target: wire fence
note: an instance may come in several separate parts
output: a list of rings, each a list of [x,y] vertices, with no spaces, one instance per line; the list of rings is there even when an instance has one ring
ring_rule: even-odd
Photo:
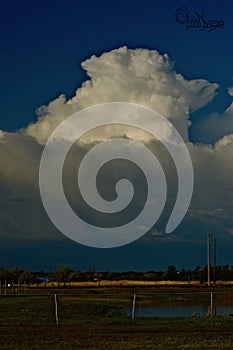
[[[0,324],[76,324],[84,322],[96,321],[101,322],[101,320],[112,319],[122,320],[126,318],[136,319],[142,317],[229,317],[233,316],[233,292],[181,292],[177,293],[171,292],[166,292],[135,293],[125,290],[118,292],[107,293],[87,291],[82,291],[69,293],[69,291],[64,292],[39,294],[33,293],[30,294],[18,292],[26,289],[14,289],[14,293],[6,292],[6,294],[4,289],[0,295]]]
[[[180,293],[166,293],[144,294],[137,295],[135,311],[135,317],[205,317],[228,316],[233,316],[233,292],[182,292]],[[127,315],[130,315],[130,307],[127,310]]]

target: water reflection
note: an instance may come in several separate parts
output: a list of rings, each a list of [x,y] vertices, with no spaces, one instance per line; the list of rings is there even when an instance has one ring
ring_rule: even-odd
[[[135,317],[156,317],[154,316],[161,317],[185,317],[198,316],[196,317],[210,316],[210,309],[209,305],[180,305],[178,306],[148,306],[136,307]],[[220,306],[215,306],[213,316],[221,316],[233,314],[233,306],[219,305]],[[125,309],[127,316],[131,316],[132,310],[130,307]]]

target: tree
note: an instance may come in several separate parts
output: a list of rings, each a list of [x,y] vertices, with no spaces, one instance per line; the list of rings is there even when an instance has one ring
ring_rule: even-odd
[[[65,265],[59,265],[52,275],[52,279],[57,282],[67,282],[71,281],[72,276],[73,272],[73,270],[69,267],[71,266]]]
[[[98,279],[98,272],[94,267],[90,267],[86,272],[86,276],[88,281],[94,281],[97,277]]]
[[[34,274],[29,271],[26,271],[22,273],[19,278],[19,283],[22,284],[34,284],[42,282],[34,275]]]
[[[82,272],[78,270],[71,272],[70,277],[70,281],[74,282],[81,281],[82,281]]]
[[[176,280],[177,280],[177,271],[175,266],[173,265],[169,265],[167,269],[166,278],[166,279],[171,281]]]

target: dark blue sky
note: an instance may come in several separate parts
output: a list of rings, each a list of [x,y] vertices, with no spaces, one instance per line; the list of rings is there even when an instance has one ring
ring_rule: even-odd
[[[193,114],[192,119],[194,123],[213,111],[223,112],[233,99],[227,93],[227,88],[233,85],[233,48],[232,44],[233,34],[233,2],[226,0],[218,1],[214,0],[199,1],[195,0],[175,1],[136,0],[132,1],[114,0],[85,1],[73,0],[62,1],[48,0],[33,1],[25,0],[0,1],[0,82],[1,86],[0,129],[7,131],[15,131],[36,120],[35,110],[64,93],[68,98],[72,97],[79,86],[88,79],[80,64],[93,54],[98,56],[105,52],[125,45],[131,48],[141,48],[155,49],[163,53],[167,53],[175,63],[175,70],[188,79],[201,78],[220,84],[219,93],[213,102]],[[24,267],[43,268],[52,268],[61,263],[68,263],[83,269],[94,266],[102,270],[109,269],[159,269],[173,263],[180,267],[191,267],[205,264],[205,242],[196,240],[180,243],[180,241],[162,242],[158,239],[158,243],[155,247],[146,239],[118,249],[115,253],[111,250],[98,250],[79,246],[66,239],[63,243],[27,243],[16,246],[1,241],[0,250],[3,265],[20,265]],[[224,20],[225,28],[215,30],[211,32],[194,29],[187,30],[175,20],[175,10],[185,5],[191,11],[204,11],[206,18]],[[222,239],[219,243],[219,249],[226,254],[221,256],[218,263],[226,263],[232,254]],[[195,128],[191,127],[190,132],[191,140],[199,141],[199,135]],[[197,253],[189,255],[190,248]]]
[[[233,23],[231,17],[233,9],[233,4],[229,1],[174,1],[115,1],[93,1],[83,2],[75,0],[63,1],[29,1],[19,1],[1,2],[0,23],[0,43],[1,109],[0,128],[7,130],[13,130],[25,126],[35,119],[34,110],[42,105],[47,103],[63,92],[70,98],[78,86],[87,78],[81,68],[80,63],[93,54],[97,55],[123,45],[133,48],[141,47],[158,50],[163,53],[168,53],[175,62],[176,70],[182,72],[186,78],[202,77],[215,82],[220,82],[222,90],[215,102],[218,109],[223,109],[229,101],[225,89],[232,84],[233,74],[232,62],[233,58],[232,40],[233,34]],[[223,19],[225,23],[225,30],[218,29],[210,33],[192,29],[185,31],[183,26],[175,22],[175,10],[184,5],[189,8],[200,12],[204,9],[206,18]]]

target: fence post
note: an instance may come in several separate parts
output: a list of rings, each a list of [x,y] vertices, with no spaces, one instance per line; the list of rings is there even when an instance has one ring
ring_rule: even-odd
[[[57,300],[57,296],[55,293],[54,303],[55,301],[55,314],[56,324],[59,324],[58,315],[58,305]]]
[[[210,295],[210,316],[212,319],[213,315],[213,292],[211,292]]]
[[[134,320],[135,316],[135,312],[136,298],[136,294],[135,292],[133,297],[132,312],[132,320]]]

